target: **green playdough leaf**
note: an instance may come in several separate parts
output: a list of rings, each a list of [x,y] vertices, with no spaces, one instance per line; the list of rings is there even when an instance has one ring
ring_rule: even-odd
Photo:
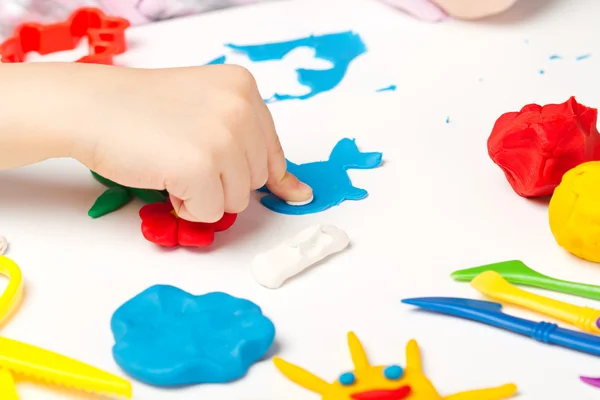
[[[97,181],[115,191],[108,190],[101,196],[97,200],[88,213],[91,217],[96,218],[116,210],[128,202],[134,195],[138,197],[146,203],[166,202],[168,198],[168,192],[165,190],[161,191],[148,189],[142,189],[127,187],[119,184],[91,171],[92,175]]]
[[[165,202],[168,198],[168,194],[165,194],[161,191],[146,189],[128,188],[134,195],[138,197],[143,201],[147,203]]]
[[[93,171],[91,171],[92,174],[95,179],[102,184],[110,188],[115,187],[125,187],[123,186],[118,184],[106,178],[105,178],[98,174]]]
[[[88,215],[94,219],[114,211],[127,204],[132,197],[132,193],[127,188],[119,186],[115,186],[110,188],[100,195],[88,212]]]

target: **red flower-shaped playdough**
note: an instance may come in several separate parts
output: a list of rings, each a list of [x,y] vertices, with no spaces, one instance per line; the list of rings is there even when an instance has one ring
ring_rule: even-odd
[[[171,204],[168,200],[167,202],[152,203],[146,205],[141,208],[139,214],[142,220],[141,230],[144,236],[147,240],[162,246],[170,247],[181,246],[204,247],[213,244],[215,232],[225,231],[234,224],[237,214],[231,214],[225,213],[221,220],[215,223],[205,223],[191,222],[177,217]]]
[[[578,103],[572,96],[566,103],[541,106],[534,104],[527,105],[518,112],[504,113],[496,122],[488,141],[488,152],[493,161],[502,169],[515,192],[524,197],[546,196],[552,194],[567,171],[584,162],[600,159],[600,135],[596,126],[598,109],[589,108]]]

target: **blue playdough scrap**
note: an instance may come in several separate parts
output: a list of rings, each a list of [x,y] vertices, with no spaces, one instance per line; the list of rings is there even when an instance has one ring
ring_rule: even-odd
[[[333,63],[333,68],[322,70],[317,70],[300,68],[296,70],[299,83],[310,88],[310,92],[304,95],[276,94],[271,98],[264,101],[269,102],[297,99],[303,100],[313,97],[320,93],[328,91],[336,87],[343,79],[352,61],[367,51],[366,47],[359,35],[351,31],[307,37],[289,41],[252,45],[243,45],[227,44],[226,46],[235,51],[246,54],[249,59],[254,62],[281,60],[290,52],[301,47],[307,47],[315,50],[315,57]],[[225,58],[221,57],[212,61],[213,64],[226,62]]]
[[[250,301],[234,297],[224,293],[216,292],[195,296],[175,287],[166,285],[157,285],[149,288],[122,305],[114,314],[111,321],[111,326],[115,340],[113,355],[118,365],[130,376],[145,383],[157,386],[179,386],[206,383],[224,383],[243,377],[251,365],[263,357],[273,343],[275,332],[274,324],[263,315],[260,307]]]
[[[396,85],[390,85],[390,86],[382,88],[376,90],[376,92],[393,91],[394,91],[398,88],[397,87]]]
[[[290,205],[271,193],[265,187],[259,191],[270,193],[261,199],[261,203],[270,210],[283,214],[300,215],[321,212],[346,200],[359,200],[365,198],[368,194],[366,190],[354,187],[347,173],[347,169],[372,169],[378,167],[382,161],[382,153],[378,152],[363,153],[358,150],[355,140],[346,138],[339,141],[332,151],[329,160],[298,165],[287,160],[288,171],[313,188],[314,199],[311,203],[301,206]]]
[[[209,62],[205,65],[216,65],[225,64],[226,60],[226,56],[220,56]]]

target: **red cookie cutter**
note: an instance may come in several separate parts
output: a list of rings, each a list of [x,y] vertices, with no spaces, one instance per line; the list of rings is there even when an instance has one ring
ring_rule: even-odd
[[[17,63],[24,62],[26,54],[30,52],[37,52],[42,55],[75,49],[82,38],[87,36],[89,45],[89,54],[78,60],[76,62],[113,65],[113,56],[123,53],[126,49],[125,31],[131,24],[125,19],[106,16],[102,11],[96,8],[80,8],[71,14],[69,18],[63,22],[51,24],[25,23],[16,28],[14,34],[0,45],[0,54],[2,63]]]

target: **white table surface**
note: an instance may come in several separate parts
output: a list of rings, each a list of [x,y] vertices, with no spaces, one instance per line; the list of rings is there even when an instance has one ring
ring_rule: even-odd
[[[72,160],[56,160],[0,174],[0,231],[10,242],[9,254],[22,268],[26,281],[26,298],[19,312],[0,334],[44,347],[121,374],[111,355],[112,337],[108,320],[119,305],[153,284],[171,284],[196,294],[220,290],[258,303],[277,326],[276,352],[330,381],[351,367],[345,340],[347,331],[354,330],[362,340],[374,364],[404,363],[404,345],[412,337],[421,343],[427,373],[442,394],[512,382],[518,384],[522,399],[595,399],[600,392],[579,382],[578,375],[600,376],[600,363],[597,358],[554,347],[469,321],[418,312],[400,303],[401,298],[421,296],[452,296],[482,298],[467,284],[455,283],[448,275],[456,269],[519,258],[535,269],[557,277],[599,284],[599,266],[573,258],[555,244],[547,223],[546,204],[517,197],[487,155],[486,140],[497,116],[530,103],[564,102],[572,94],[585,105],[599,106],[600,2],[559,0],[549,1],[522,0],[516,10],[487,22],[423,23],[369,0],[296,0],[237,9],[130,29],[130,51],[118,58],[118,64],[149,68],[200,65],[224,53],[223,43],[253,44],[349,30],[360,33],[369,50],[352,64],[344,81],[334,90],[305,101],[287,101],[270,105],[287,155],[292,161],[305,162],[326,158],[338,139],[353,136],[364,151],[383,151],[385,164],[378,170],[350,171],[353,182],[371,193],[366,200],[346,203],[319,214],[298,217],[273,214],[254,201],[232,229],[218,236],[215,247],[207,251],[165,251],[146,241],[140,233],[139,202],[95,221],[87,216],[87,209],[106,188],[93,180],[86,169]],[[349,232],[352,248],[272,292],[256,284],[247,270],[253,256],[314,223],[332,223]],[[290,382],[268,361],[253,366],[246,377],[232,384],[198,386],[177,390],[160,390],[134,382],[135,398],[146,400],[177,399],[246,400],[318,399],[315,395]],[[315,65],[309,52],[299,51],[283,62],[251,65],[263,92],[304,90],[292,79],[295,66]],[[24,400],[76,399],[93,398],[22,382],[18,388]],[[374,93],[377,88],[397,84],[396,92]],[[542,319],[536,315],[506,307],[509,313]],[[590,59],[577,62],[574,57],[592,52]],[[564,60],[549,61],[550,54],[563,54]],[[599,305],[582,299],[569,299],[580,304]]]

